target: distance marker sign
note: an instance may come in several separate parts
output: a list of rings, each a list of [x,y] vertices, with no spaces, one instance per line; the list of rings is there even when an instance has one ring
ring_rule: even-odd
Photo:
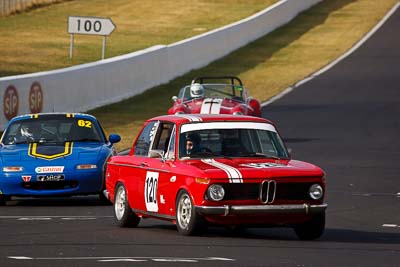
[[[73,55],[74,39],[74,34],[99,35],[103,37],[102,54],[102,59],[104,59],[105,55],[106,37],[112,33],[116,27],[110,18],[105,18],[91,17],[73,16],[69,16],[68,19],[68,32],[70,35],[70,58],[72,59]]]
[[[115,27],[111,19],[107,18],[86,17],[70,16],[68,19],[68,33],[73,34],[84,34],[97,35],[108,36],[114,31]]]

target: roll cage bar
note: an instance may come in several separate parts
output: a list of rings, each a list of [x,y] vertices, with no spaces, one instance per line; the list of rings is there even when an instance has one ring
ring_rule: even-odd
[[[204,80],[230,80],[230,84],[234,86],[235,85],[235,81],[239,84],[237,85],[243,86],[243,84],[239,77],[233,76],[201,76],[193,79],[191,84],[198,83],[203,84],[204,82]]]
[[[232,87],[232,95],[235,95],[235,87],[238,86],[243,87],[243,84],[239,77],[233,76],[201,76],[193,79],[191,84],[197,83],[204,84],[204,81],[207,80],[230,80],[230,84]],[[240,98],[243,98],[243,93],[241,90],[240,94]],[[235,83],[236,81],[236,85]]]

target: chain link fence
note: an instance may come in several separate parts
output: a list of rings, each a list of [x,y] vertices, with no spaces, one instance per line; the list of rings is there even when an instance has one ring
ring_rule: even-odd
[[[23,11],[36,6],[46,5],[58,2],[62,2],[67,0],[0,0],[0,16],[7,16],[11,14]]]

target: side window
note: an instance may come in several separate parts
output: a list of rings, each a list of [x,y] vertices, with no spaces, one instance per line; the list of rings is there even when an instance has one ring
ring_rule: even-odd
[[[277,151],[271,139],[270,132],[264,131],[258,131],[259,136],[262,148],[262,153],[266,154],[267,155],[276,155],[277,153]]]
[[[174,125],[170,139],[168,150],[168,153],[166,157],[169,159],[173,159],[175,154],[175,127]]]
[[[157,128],[158,123],[156,120],[155,122],[151,122],[145,126],[145,127],[141,133],[135,144],[134,149],[134,155],[141,156],[148,156],[149,151],[151,143],[154,138],[154,135]]]
[[[153,144],[152,149],[162,151],[164,152],[164,156],[167,153],[173,128],[174,128],[174,124],[170,123],[161,123],[156,136]]]

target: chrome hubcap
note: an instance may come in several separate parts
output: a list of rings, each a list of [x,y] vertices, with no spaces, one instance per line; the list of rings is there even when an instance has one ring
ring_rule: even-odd
[[[114,205],[115,211],[116,216],[119,221],[124,215],[125,211],[125,202],[126,198],[125,191],[123,187],[119,187],[119,188],[116,194],[116,197]]]
[[[192,205],[189,197],[187,194],[183,194],[179,201],[178,206],[178,214],[177,219],[179,224],[182,229],[187,229],[190,223],[191,217]]]

